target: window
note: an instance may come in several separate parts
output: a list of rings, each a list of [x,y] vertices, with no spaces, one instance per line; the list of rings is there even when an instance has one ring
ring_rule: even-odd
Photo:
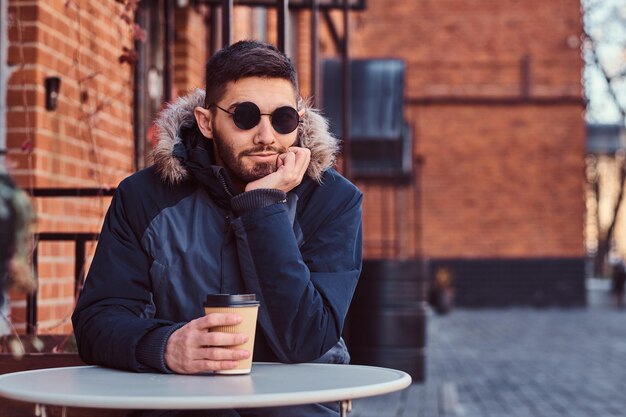
[[[164,98],[164,83],[165,61],[164,52],[166,23],[165,18],[165,7],[164,0],[140,1],[136,16],[136,21],[147,33],[147,41],[136,43],[137,59],[135,70],[135,109],[134,113],[135,145],[135,161],[137,170],[145,167],[148,163],[148,156],[151,150],[151,144],[154,139],[154,131],[153,120],[161,108]]]
[[[350,99],[351,119],[350,124],[351,174],[352,178],[371,179],[397,179],[410,177],[412,165],[411,128],[403,119],[404,105],[404,79],[405,65],[401,60],[386,59],[382,60],[351,60],[350,65]],[[322,65],[323,79],[323,112],[329,119],[331,132],[340,139],[343,133],[342,72],[342,63],[338,60],[325,60]]]

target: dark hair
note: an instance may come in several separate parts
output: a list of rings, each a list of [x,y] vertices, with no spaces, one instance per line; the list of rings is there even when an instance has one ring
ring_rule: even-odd
[[[291,82],[297,95],[298,89],[297,73],[293,64],[287,56],[272,45],[252,40],[246,40],[237,42],[218,51],[210,58],[206,65],[206,90],[205,107],[217,102],[224,96],[227,83],[250,77],[281,78]]]

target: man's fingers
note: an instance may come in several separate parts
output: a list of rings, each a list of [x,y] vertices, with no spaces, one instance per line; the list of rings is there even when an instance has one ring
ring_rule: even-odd
[[[240,360],[246,359],[250,356],[250,352],[246,350],[206,347],[194,350],[193,357],[188,360],[184,368],[186,373],[193,373],[224,370],[236,368]]]
[[[197,359],[216,361],[237,361],[245,359],[250,356],[250,352],[246,350],[240,349],[230,349],[211,347],[207,347],[198,350]]]
[[[310,162],[310,150],[305,148],[295,147],[290,147],[288,151],[278,156],[277,163],[277,170],[269,175],[247,184],[244,191],[249,191],[261,188],[273,188],[288,192],[300,184],[305,174]]]
[[[282,160],[282,164],[285,168],[283,169],[291,169],[295,166],[296,156],[293,152],[289,151],[288,152],[281,154],[280,157]]]
[[[240,333],[233,333],[213,332],[209,331],[209,332],[201,334],[198,341],[200,346],[235,346],[240,345],[246,342],[249,338],[246,334]]]
[[[214,327],[228,325],[234,325],[239,324],[242,320],[241,316],[237,314],[223,313],[210,313],[201,317],[190,322],[190,324],[193,323],[193,328],[199,330],[206,330]]]
[[[307,156],[310,158],[311,150],[307,148],[299,147],[290,147],[288,150],[298,156],[302,157]]]
[[[294,147],[289,147],[289,151],[294,153],[295,157],[295,167],[299,174],[303,175],[307,168],[310,162],[311,157],[311,153],[310,149],[306,148]]]
[[[247,350],[227,348],[245,343],[250,338],[244,333],[228,333],[210,330],[219,330],[219,326],[228,326],[240,323],[242,319],[239,314],[210,313],[200,318],[192,321],[172,333],[167,342],[164,357],[166,365],[173,371],[177,373],[193,373],[236,368],[238,361],[248,358],[251,354]]]
[[[300,176],[302,177],[306,171],[310,162],[311,156],[311,150],[303,148],[298,148],[298,152],[295,154],[296,158],[295,166],[297,167]]]
[[[238,365],[238,361],[216,361],[206,360],[202,362],[202,371],[216,371],[233,369]]]

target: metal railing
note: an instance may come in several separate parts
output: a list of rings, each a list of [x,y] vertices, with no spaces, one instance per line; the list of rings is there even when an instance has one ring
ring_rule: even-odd
[[[93,241],[97,241],[99,237],[99,233],[82,232],[40,232],[35,234],[35,240],[37,243],[33,253],[33,263],[36,277],[38,274],[38,243],[54,241],[61,242],[69,242],[73,241],[75,245],[74,255],[75,259],[74,266],[74,293],[75,299],[79,295],[84,279],[85,273],[84,269],[86,257],[86,248],[87,242]],[[77,197],[108,197],[114,195],[115,188],[35,188],[26,190],[32,198]],[[37,290],[27,295],[26,316],[26,328],[27,334],[32,334],[36,333],[38,318],[38,302],[37,304],[38,291]]]

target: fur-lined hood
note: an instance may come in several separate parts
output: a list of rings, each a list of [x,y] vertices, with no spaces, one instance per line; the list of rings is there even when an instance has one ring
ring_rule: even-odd
[[[184,141],[180,134],[182,128],[189,129],[195,125],[194,108],[204,104],[205,92],[201,89],[197,89],[187,95],[179,98],[162,110],[156,120],[157,143],[152,154],[154,163],[163,181],[169,184],[177,184],[186,178],[189,174],[187,169],[180,160],[173,153],[175,145]],[[311,150],[311,160],[306,174],[320,183],[323,172],[333,165],[339,147],[337,139],[328,131],[328,121],[304,101],[305,112],[298,130],[300,145]]]

